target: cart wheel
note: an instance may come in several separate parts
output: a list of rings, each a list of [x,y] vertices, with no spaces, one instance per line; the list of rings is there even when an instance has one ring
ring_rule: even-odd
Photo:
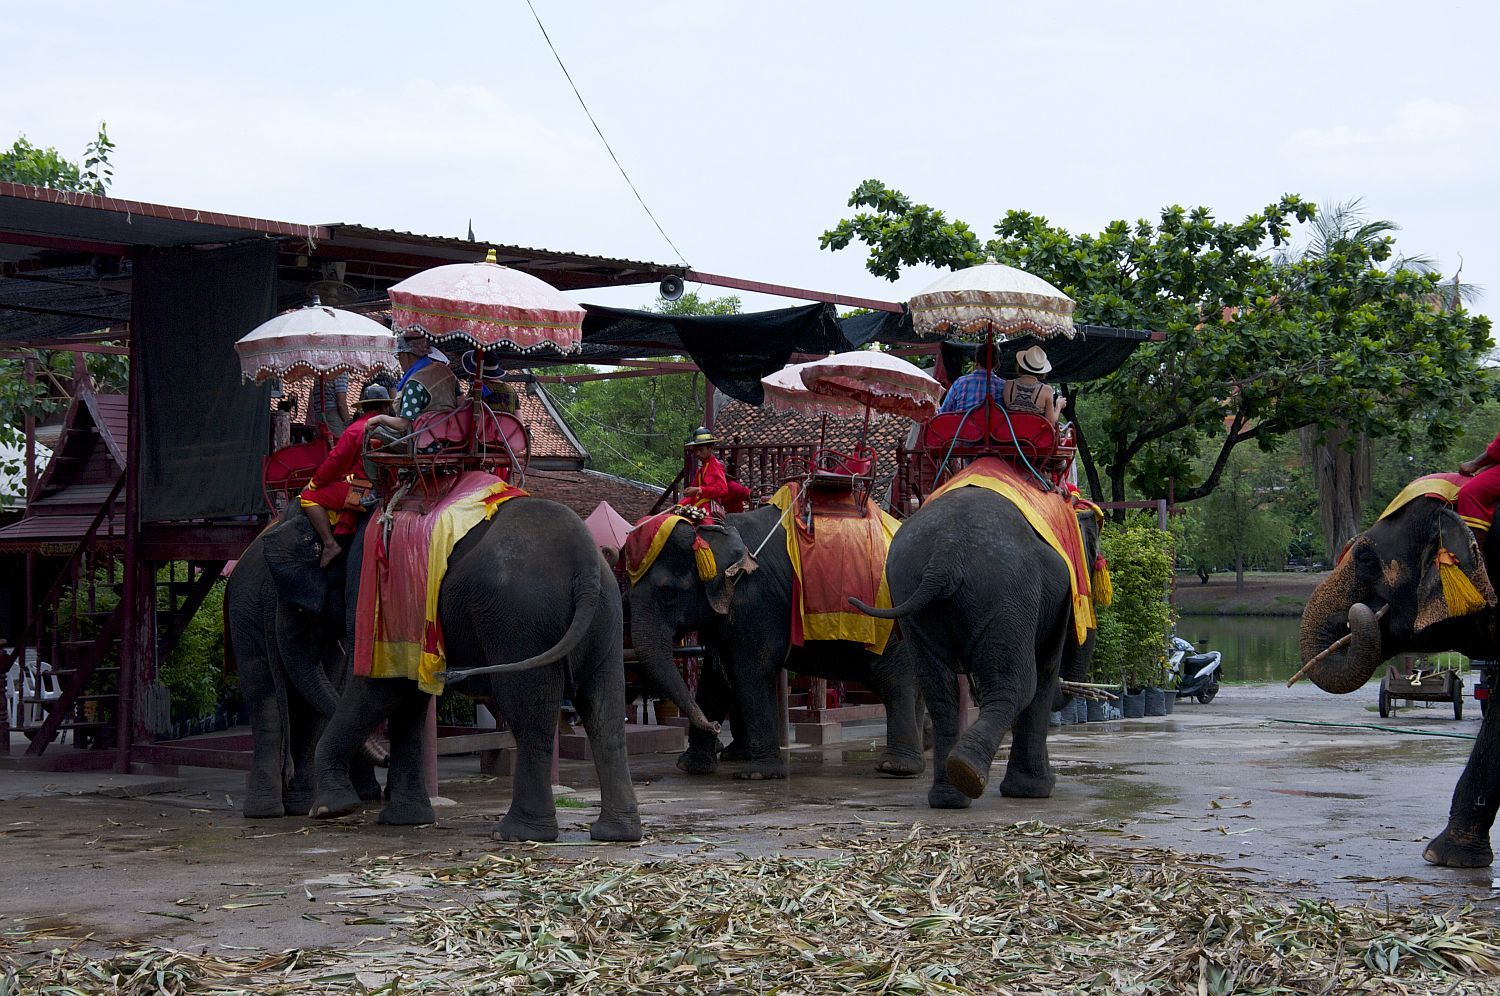
[[[1215,697],[1219,689],[1218,683],[1213,683],[1197,695],[1197,699],[1200,704],[1209,704]]]
[[[1452,684],[1452,700],[1455,720],[1461,720],[1463,711],[1463,683],[1461,678],[1455,675]]]
[[[1379,714],[1382,719],[1389,718],[1392,710],[1392,700],[1385,681],[1382,680],[1378,697],[1378,708]]]

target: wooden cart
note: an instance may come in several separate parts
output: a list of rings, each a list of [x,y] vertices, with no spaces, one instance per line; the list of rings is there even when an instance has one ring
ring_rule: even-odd
[[[1382,718],[1389,718],[1395,700],[1438,702],[1452,702],[1455,720],[1462,718],[1463,700],[1463,678],[1456,668],[1435,666],[1428,658],[1409,655],[1387,665],[1379,687],[1379,713]]]

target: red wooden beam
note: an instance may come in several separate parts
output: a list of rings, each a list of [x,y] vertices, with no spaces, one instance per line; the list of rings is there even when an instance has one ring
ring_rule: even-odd
[[[35,233],[0,230],[0,244],[20,245],[53,250],[119,256],[128,254],[129,248],[122,244],[58,236],[41,235]]]
[[[901,313],[904,309],[900,303],[818,291],[702,272],[695,269],[689,269],[685,279],[705,284],[804,300],[825,302],[841,305],[895,313]]]
[[[237,229],[270,235],[325,242],[332,235],[328,226],[306,225],[212,212],[90,194],[56,190],[9,182],[0,182],[0,197],[14,197],[18,199],[59,204],[114,213]]]

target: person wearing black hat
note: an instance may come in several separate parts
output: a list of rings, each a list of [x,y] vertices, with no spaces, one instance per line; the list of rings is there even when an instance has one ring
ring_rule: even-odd
[[[482,371],[476,371],[474,350],[468,350],[460,358],[459,373],[472,382],[478,381],[482,399],[491,411],[518,414],[520,406],[519,398],[514,388],[501,380],[507,368],[499,355],[485,354],[482,364]]]
[[[724,466],[713,453],[713,446],[719,441],[706,427],[698,427],[684,446],[685,451],[698,460],[698,467],[690,487],[683,489],[682,504],[709,511],[716,502],[722,506],[731,495]]]
[[[356,523],[355,515],[368,485],[364,480],[356,487],[355,478],[361,475],[364,437],[374,419],[390,412],[392,395],[385,387],[371,383],[363,389],[358,404],[361,413],[346,429],[328,455],[317,468],[309,485],[301,491],[300,502],[321,543],[320,566],[326,568],[342,551],[336,536],[354,534]]]

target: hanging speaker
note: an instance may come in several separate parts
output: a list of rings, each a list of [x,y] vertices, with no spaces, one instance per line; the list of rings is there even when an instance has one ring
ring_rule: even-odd
[[[668,301],[675,301],[680,299],[683,295],[685,287],[683,280],[676,275],[665,277],[659,284],[659,293],[662,298]]]

